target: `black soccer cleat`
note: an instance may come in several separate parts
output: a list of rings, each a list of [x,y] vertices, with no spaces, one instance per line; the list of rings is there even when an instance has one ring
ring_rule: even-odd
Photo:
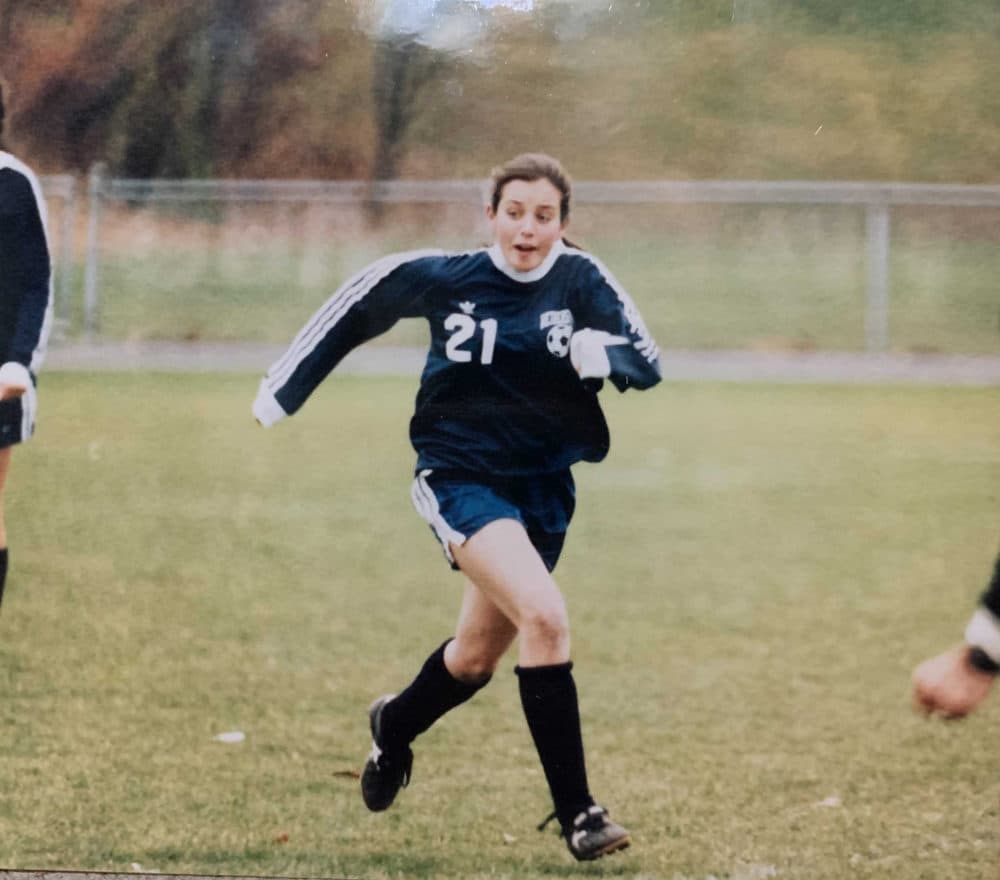
[[[396,695],[385,695],[375,700],[368,709],[372,741],[372,750],[364,768],[361,779],[361,790],[363,799],[368,809],[374,812],[386,810],[393,802],[400,790],[409,784],[412,767],[413,755],[409,746],[386,750],[382,741],[381,721],[383,708]]]
[[[593,805],[577,815],[568,829],[564,829],[563,834],[570,852],[579,861],[590,861],[628,847],[631,842],[629,831],[611,820],[605,808],[598,805]]]

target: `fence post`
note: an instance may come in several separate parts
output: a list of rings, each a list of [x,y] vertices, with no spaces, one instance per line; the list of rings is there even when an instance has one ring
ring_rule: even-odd
[[[77,194],[76,179],[69,176],[63,206],[59,264],[61,272],[59,279],[59,306],[56,311],[67,323],[71,324],[72,307],[74,245],[73,239],[77,208]]]
[[[867,204],[866,213],[867,259],[867,292],[865,322],[866,347],[869,352],[884,352],[888,346],[889,298],[888,289],[889,237],[889,211],[887,203],[880,201]]]
[[[106,167],[105,163],[100,162],[93,165],[88,176],[88,225],[84,288],[84,301],[83,328],[85,338],[90,339],[99,330],[99,289],[101,212],[103,203],[103,190]]]

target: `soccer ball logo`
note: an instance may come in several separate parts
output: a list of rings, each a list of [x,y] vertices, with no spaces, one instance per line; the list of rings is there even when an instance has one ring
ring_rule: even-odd
[[[568,355],[570,346],[570,340],[572,333],[572,327],[567,324],[560,324],[551,327],[548,331],[547,336],[547,347],[549,352],[556,357],[563,358]]]

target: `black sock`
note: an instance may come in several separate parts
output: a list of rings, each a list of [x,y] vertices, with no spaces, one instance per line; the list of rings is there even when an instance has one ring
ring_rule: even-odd
[[[4,587],[8,568],[8,548],[0,549],[0,603],[2,603]]]
[[[489,681],[489,677],[478,683],[470,684],[458,680],[451,675],[444,662],[445,647],[453,639],[448,639],[428,657],[418,675],[410,685],[384,707],[382,717],[382,729],[386,742],[382,743],[383,747],[399,747],[407,745],[432,726],[435,721],[452,709],[468,700]]]
[[[557,817],[564,830],[568,828],[577,814],[594,803],[588,787],[576,686],[571,672],[573,663],[533,667],[516,666],[522,705],[552,796]]]

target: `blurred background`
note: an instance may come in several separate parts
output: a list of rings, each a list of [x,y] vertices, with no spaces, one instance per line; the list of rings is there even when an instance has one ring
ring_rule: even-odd
[[[467,249],[487,240],[481,183],[492,166],[523,150],[544,150],[561,158],[578,183],[571,236],[604,260],[637,300],[655,334],[670,348],[1000,353],[1000,189],[994,182],[1000,158],[1000,7],[992,0],[839,0],[380,0],[178,0],[169,4],[124,0],[0,0],[0,70],[9,84],[6,145],[46,177],[57,266],[59,331],[63,339],[283,341],[348,274],[388,250],[432,246]],[[401,326],[381,342],[420,345],[424,329]],[[432,184],[419,190],[378,186],[376,181]]]

